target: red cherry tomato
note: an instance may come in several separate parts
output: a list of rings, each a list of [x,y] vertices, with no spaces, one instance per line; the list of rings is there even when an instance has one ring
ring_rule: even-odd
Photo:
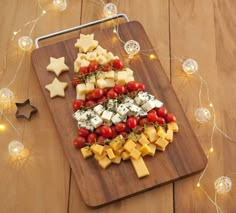
[[[142,90],[140,91],[145,91],[145,85],[144,84],[140,82],[139,84],[138,82],[138,89]]]
[[[140,126],[144,126],[144,125],[148,124],[148,119],[146,118],[141,118],[138,123],[139,123]]]
[[[156,113],[150,112],[149,112],[147,116],[148,121],[151,122],[157,122],[158,117]]]
[[[103,92],[105,96],[106,94],[109,90],[108,88],[107,88],[103,88]]]
[[[158,117],[156,122],[160,125],[164,125],[165,121],[164,118],[160,117]]]
[[[97,140],[98,144],[103,145],[104,145],[104,142],[106,138],[102,136],[99,136]]]
[[[96,102],[92,100],[90,100],[86,102],[85,105],[85,106],[89,108],[95,106],[96,104]]]
[[[101,126],[95,129],[95,134],[100,135],[101,135]]]
[[[120,85],[115,85],[113,88],[114,91],[119,94],[125,94],[126,92],[126,88],[124,86]]]
[[[107,95],[106,93],[107,98],[114,99],[119,95],[112,89],[110,89],[107,93]]]
[[[115,125],[116,132],[117,131],[118,132],[122,132],[126,130],[126,124],[122,122],[118,123]]]
[[[98,70],[99,66],[100,65],[96,62],[90,62],[89,66],[88,67],[88,72],[96,72]]]
[[[92,94],[95,99],[99,99],[99,98],[103,97],[104,93],[103,89],[97,88],[93,90]]]
[[[75,87],[80,83],[80,79],[76,77],[75,76],[72,80],[72,84],[74,88]]]
[[[122,135],[125,139],[127,137],[128,133],[126,132],[121,132],[120,135]]]
[[[176,118],[174,114],[170,113],[166,115],[165,119],[167,123],[174,122],[176,122]]]
[[[87,102],[89,100],[94,100],[95,99],[92,92],[87,94],[86,93],[86,98]]]
[[[165,117],[167,114],[167,109],[164,107],[160,107],[157,111],[158,116],[164,118],[165,118]]]
[[[89,134],[90,133],[89,130],[83,127],[82,127],[78,129],[78,135],[83,137],[87,137]]]
[[[112,134],[111,138],[116,138],[117,136],[117,132],[115,128],[115,126],[111,126]]]
[[[103,65],[102,70],[105,72],[109,72],[107,71],[111,70],[111,66],[108,62],[107,64]]]
[[[90,144],[94,144],[96,142],[97,138],[97,134],[94,133],[90,133],[87,138],[88,143]]]
[[[85,145],[86,139],[84,137],[78,136],[80,137],[75,138],[73,142],[73,144],[75,148],[81,148]]]
[[[109,126],[105,126],[105,125],[101,127],[101,133],[104,138],[110,138],[112,135],[112,130]]]
[[[121,70],[125,67],[124,66],[121,60],[119,59],[114,59],[112,62],[112,67],[117,70]]]
[[[134,128],[134,132],[137,134],[141,134],[143,131],[144,130],[142,126],[138,125]]]
[[[136,91],[137,91],[139,87],[139,83],[135,81],[131,81],[127,83],[126,86],[126,87],[129,92]]]
[[[80,74],[87,74],[88,72],[88,67],[83,66],[82,68],[81,66],[78,72]]]
[[[74,100],[72,106],[73,104],[73,108],[75,112],[76,111],[79,110],[83,105],[84,107],[85,101],[84,100],[76,99],[78,100]]]
[[[137,125],[137,118],[135,117],[131,117],[129,118],[128,118],[127,122],[127,126],[132,129],[136,127]]]

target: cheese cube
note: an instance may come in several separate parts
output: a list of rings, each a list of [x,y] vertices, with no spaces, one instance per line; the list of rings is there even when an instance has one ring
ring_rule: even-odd
[[[83,58],[84,59],[80,60],[80,67],[85,67],[89,66],[90,62],[87,60]]]
[[[97,54],[93,52],[88,52],[86,55],[86,59],[90,61],[95,61],[97,56]]]
[[[81,100],[85,100],[86,95],[84,94],[86,93],[77,93],[76,95],[76,99]]]
[[[86,94],[87,90],[86,85],[83,83],[79,84],[76,86],[76,93],[79,94],[77,93],[82,94]]]
[[[109,144],[110,147],[115,151],[119,150],[122,146],[124,141],[124,139],[122,135],[120,135],[118,136],[112,140]]]
[[[149,126],[151,127],[147,127],[144,132],[148,137],[151,143],[152,142],[153,142],[157,140],[156,128],[155,130],[154,126]]]
[[[168,128],[167,133],[165,139],[170,142],[173,142],[173,130],[169,129]]]
[[[87,57],[88,56],[84,53],[78,53],[77,56],[76,61],[81,61],[82,59],[86,59]]]
[[[105,157],[100,160],[99,161],[99,165],[104,169],[108,167],[112,162],[109,158],[105,156]]]
[[[105,121],[110,121],[113,115],[113,112],[106,110],[104,111],[103,112],[101,116],[101,120],[102,119]]]
[[[117,82],[116,83],[120,85],[125,85],[126,81],[127,75],[126,71],[119,71],[117,74]]]
[[[98,105],[93,108],[94,112],[98,115],[101,115],[102,113],[105,109],[103,105],[100,104]]]
[[[143,156],[150,154],[152,151],[148,144],[145,144],[140,148],[140,152],[142,153],[142,157]]]
[[[163,138],[159,137],[161,138],[157,138],[159,139],[154,143],[156,144],[156,148],[161,151],[165,151],[166,146],[170,143],[169,142]]]
[[[127,107],[129,107],[133,105],[134,101],[134,100],[129,97],[125,97],[124,101],[123,99],[123,104]]]
[[[111,159],[112,163],[119,164],[120,164],[121,160],[121,156],[116,156],[115,158]]]
[[[99,64],[103,65],[107,63],[109,61],[102,55],[98,55],[100,56],[97,56],[96,60]]]
[[[86,83],[86,93],[89,93],[93,91],[94,89],[94,84],[92,83]]]
[[[103,153],[101,155],[95,154],[94,157],[97,161],[99,161],[105,157],[106,155],[107,157],[107,153],[103,151]]]
[[[77,125],[79,129],[80,128],[83,127],[91,131],[95,130],[94,129],[94,128],[90,122],[88,121],[78,121]]]
[[[109,62],[114,59],[115,56],[112,54],[114,53],[108,52],[105,57],[106,57],[107,61]]]
[[[114,115],[111,119],[112,123],[116,124],[124,120],[124,117],[117,113],[117,114]]]
[[[110,88],[110,87],[114,87],[115,86],[115,82],[114,79],[106,79],[104,80],[105,82],[105,87]]]
[[[127,83],[131,81],[134,81],[134,77],[132,76],[127,76],[127,78],[125,80],[126,84]]]
[[[141,154],[141,152],[135,148],[131,151],[130,156],[131,158],[132,156],[132,158],[137,160],[140,156]]]
[[[109,72],[105,72],[105,78],[112,79],[114,79],[114,75],[115,75],[114,71],[107,71]]]
[[[96,82],[96,80],[95,75],[90,75],[92,76],[88,76],[86,80],[86,85],[87,83],[91,83],[95,84]]]
[[[114,152],[116,156],[120,156],[124,150],[122,146],[120,149],[116,150],[114,150]]]
[[[104,54],[105,53],[106,55],[107,51],[107,50],[103,48],[99,45],[97,47],[93,52],[97,54],[97,55]]]
[[[178,132],[178,126],[176,122],[171,122],[167,124],[167,129],[172,130],[174,131],[172,132]]]
[[[137,116],[138,116],[140,112],[142,109],[138,106],[134,104],[133,104],[127,108],[129,109],[129,110],[132,115]]]
[[[138,134],[136,134],[133,132],[128,135],[128,139],[130,139],[135,142],[136,142],[140,139],[140,135]]]
[[[112,160],[113,159],[116,157],[112,149],[113,148],[108,148],[106,151],[109,158],[110,159]]]
[[[136,149],[140,151],[140,150],[142,146],[140,143],[137,143],[135,147]]]
[[[133,70],[132,70],[129,68],[125,68],[126,73],[128,77],[131,76],[133,76]]]
[[[165,138],[166,137],[166,133],[164,128],[160,126],[157,128],[157,136],[162,137],[160,138]]]
[[[90,121],[94,128],[96,128],[102,125],[103,124],[103,120],[97,115],[93,116],[95,117],[92,117]]]
[[[142,107],[146,112],[148,112],[152,109],[156,107],[155,102],[154,100],[151,100],[147,101],[144,105],[143,103]]]
[[[155,98],[154,103],[156,108],[159,108],[163,106],[163,103],[160,101],[156,99]]]
[[[141,92],[143,91],[139,92],[136,96],[134,100],[137,105],[143,105],[145,103],[149,100],[149,97],[147,92]]]
[[[149,144],[150,142],[145,135],[145,134],[142,133],[140,136],[139,140],[138,140],[140,144],[145,145],[145,144]]]
[[[148,155],[153,156],[155,155],[156,149],[156,145],[151,143],[147,145],[149,146],[151,150],[148,154]]]
[[[110,121],[104,121],[104,123],[103,121],[104,125],[108,126],[112,126],[113,123]]]
[[[117,107],[118,107],[118,103],[117,99],[109,99],[106,106],[108,110],[115,111],[116,111]]]
[[[104,79],[100,78],[96,81],[96,84],[99,89],[100,88],[105,88],[106,86],[106,81]]]
[[[124,104],[120,104],[117,108],[116,112],[117,110],[117,114],[118,113],[123,116],[128,115],[126,114],[130,111],[129,110]]]
[[[94,150],[92,150],[95,154],[100,155],[102,154],[104,150],[104,146],[97,144],[96,145],[93,149]]]
[[[139,179],[140,178],[144,177],[150,174],[149,173],[147,166],[146,168],[146,166],[145,162],[144,162],[142,157],[141,156],[136,160],[131,158],[131,161],[134,168]]]
[[[80,149],[80,150],[82,154],[82,155],[84,158],[85,159],[93,155],[92,151],[91,151],[89,146],[86,146]]]
[[[96,78],[99,79],[105,79],[105,72],[100,72],[102,71],[96,73]]]
[[[135,142],[129,139],[128,139],[124,145],[124,149],[129,152],[130,152],[135,148],[136,144]]]
[[[121,156],[122,160],[126,160],[130,159],[130,155],[129,152],[125,151],[123,152],[122,152]]]

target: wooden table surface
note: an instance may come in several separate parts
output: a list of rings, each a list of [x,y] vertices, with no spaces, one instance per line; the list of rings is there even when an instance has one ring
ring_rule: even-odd
[[[161,212],[165,213],[180,212],[216,212],[216,208],[207,197],[206,193],[214,200],[214,180],[223,175],[229,176],[234,184],[230,193],[216,197],[222,212],[236,212],[236,184],[236,154],[236,144],[227,140],[218,130],[214,135],[214,152],[210,154],[208,168],[201,182],[201,188],[196,187],[200,174],[167,185],[97,209],[88,208],[83,202],[68,161],[65,156],[60,139],[30,60],[30,53],[26,53],[16,79],[10,88],[16,96],[15,102],[22,102],[29,98],[33,104],[39,109],[39,113],[35,114],[30,121],[23,119],[16,119],[15,114],[16,109],[14,105],[5,112],[7,117],[19,131],[19,137],[8,122],[3,116],[0,122],[6,125],[6,130],[0,132],[0,212],[4,213],[23,212],[39,213],[112,212]],[[131,20],[138,20],[144,27],[172,84],[186,114],[205,152],[209,153],[211,133],[213,121],[203,124],[198,123],[195,119],[194,112],[199,106],[199,94],[200,82],[197,75],[185,76],[181,70],[181,62],[175,58],[191,57],[197,60],[202,77],[208,84],[210,98],[215,108],[217,126],[231,137],[236,139],[236,117],[234,104],[236,104],[236,74],[235,70],[236,62],[234,58],[235,51],[236,23],[235,11],[236,2],[232,0],[145,0],[120,0],[118,10],[127,14]],[[38,17],[42,13],[36,1],[28,0],[14,1],[0,1],[0,17],[1,29],[0,52],[0,88],[5,88],[14,77],[23,52],[17,48],[17,40],[22,36],[29,34],[32,24],[22,28],[25,23]],[[68,0],[68,7],[63,13],[52,9],[50,0],[41,0],[41,5],[48,11],[38,22],[32,34],[32,38],[98,19],[102,17],[102,8],[99,0]],[[7,149],[9,142],[16,139],[21,140],[29,152],[28,157],[23,161],[11,161]],[[202,106],[210,108],[205,87],[202,91]],[[20,28],[22,29],[12,42],[12,33]],[[101,25],[92,27],[96,30],[107,26]],[[74,32],[65,38],[74,37]]]

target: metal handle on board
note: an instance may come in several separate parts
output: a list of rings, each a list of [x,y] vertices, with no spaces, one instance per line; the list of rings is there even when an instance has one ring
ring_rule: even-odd
[[[98,24],[106,22],[115,19],[124,17],[128,23],[129,21],[129,19],[127,15],[122,13],[123,14],[117,14],[117,15],[106,18],[101,19],[87,23],[77,26],[63,30],[52,33],[42,36],[36,38],[35,40],[35,44],[36,48],[39,48],[39,41],[56,36],[66,33],[78,30],[84,28],[92,26]]]

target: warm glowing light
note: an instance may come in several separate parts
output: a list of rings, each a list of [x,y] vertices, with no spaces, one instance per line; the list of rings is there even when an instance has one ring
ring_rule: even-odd
[[[195,116],[197,121],[201,123],[204,123],[209,121],[211,117],[210,111],[208,109],[204,108],[199,108],[195,110]]]
[[[8,104],[12,102],[14,98],[14,94],[13,93],[10,89],[6,88],[2,88],[1,90],[0,88],[0,104]]]
[[[66,9],[67,5],[67,1],[65,0],[53,0],[53,4],[58,10],[63,11]]]
[[[4,131],[6,128],[4,124],[0,124],[0,131]]]
[[[113,32],[113,33],[117,33],[116,29],[114,27]]]
[[[150,60],[152,60],[156,59],[156,56],[154,54],[150,54],[149,57]]]
[[[8,146],[8,150],[10,155],[13,156],[20,156],[21,153],[24,149],[24,145],[19,141],[15,140],[11,142],[10,142]]]
[[[33,44],[33,42],[31,38],[27,36],[25,36],[21,37],[18,41],[18,45],[20,48],[21,49],[24,51],[28,51],[32,48]]]
[[[194,59],[188,58],[190,59],[187,59],[183,62],[182,67],[183,71],[187,73],[187,74],[191,74],[195,73],[198,69],[198,64]]]
[[[41,12],[44,14],[46,14],[46,11],[44,10]]]
[[[214,148],[212,146],[210,149],[211,154],[214,150]]]
[[[18,33],[16,31],[12,33],[15,35]]]
[[[215,189],[217,193],[224,194],[230,191],[232,186],[232,182],[230,178],[225,176],[222,176],[218,178],[214,183]]]
[[[200,182],[198,182],[197,185],[197,187],[200,187]]]
[[[211,103],[208,105],[211,107],[213,107],[213,104]]]
[[[135,55],[140,51],[140,46],[138,42],[134,40],[130,40],[126,42],[124,46],[124,48],[126,52],[129,56],[129,58],[131,58]]]
[[[109,17],[113,16],[117,14],[117,8],[115,4],[112,3],[108,3],[104,5],[103,12],[105,17]]]

